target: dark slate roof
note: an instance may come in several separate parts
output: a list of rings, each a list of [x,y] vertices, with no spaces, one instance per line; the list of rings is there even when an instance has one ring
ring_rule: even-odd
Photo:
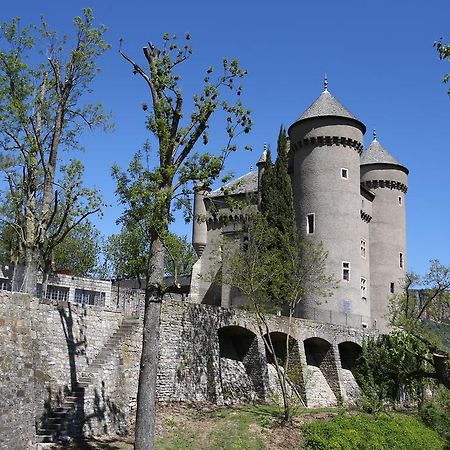
[[[381,163],[398,165],[403,167],[405,166],[395,158],[379,143],[377,139],[374,139],[367,149],[362,153],[361,158],[361,165]]]
[[[228,195],[236,195],[245,193],[250,192],[257,192],[258,188],[258,171],[252,171],[248,173],[213,191],[209,195],[209,197],[219,197],[224,195],[224,191],[226,190]]]
[[[267,150],[264,149],[263,153],[262,153],[260,158],[257,163],[257,167],[259,164],[263,164],[267,162]]]
[[[324,90],[320,95],[311,105],[296,121],[307,119],[314,117],[325,116],[337,116],[349,118],[360,121],[356,117],[341,104],[328,90]]]

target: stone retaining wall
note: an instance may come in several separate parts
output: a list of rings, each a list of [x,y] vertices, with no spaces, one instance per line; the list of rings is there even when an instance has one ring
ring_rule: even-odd
[[[119,327],[125,316],[120,312],[98,307],[33,299],[25,295],[0,291],[0,337],[2,344],[0,359],[1,416],[0,421],[0,448],[26,448],[34,438],[34,422],[39,422],[61,404],[73,385],[95,360],[96,356]],[[253,317],[245,310],[236,310],[166,299],[162,305],[159,367],[157,383],[157,392],[159,401],[209,401],[221,404],[252,400],[270,401],[278,391],[269,380],[269,372],[274,372],[267,364],[264,345]],[[346,342],[362,343],[368,331],[318,323],[293,318],[291,332],[293,349],[300,378],[295,384],[309,404],[335,404],[342,399],[354,401],[356,386],[349,373],[342,370],[339,354],[339,344]],[[131,434],[133,430],[142,336],[141,326],[136,325],[131,334],[112,351],[91,384],[85,389],[80,419],[84,424],[84,434],[110,436]],[[242,348],[221,356],[218,331],[224,327],[232,327],[254,337]],[[311,376],[307,363],[304,341],[311,338],[319,338],[329,343],[329,351],[318,366],[314,366],[315,376]],[[269,319],[270,332],[286,333],[289,327],[287,318],[274,316]]]

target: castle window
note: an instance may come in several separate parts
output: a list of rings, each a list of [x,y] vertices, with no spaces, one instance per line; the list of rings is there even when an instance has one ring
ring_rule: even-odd
[[[347,282],[350,281],[350,263],[348,262],[342,262],[342,280]]]
[[[68,300],[69,292],[69,288],[62,287],[50,285],[49,286],[48,284],[46,293],[45,298],[53,300],[62,301],[66,301]]]
[[[360,251],[361,257],[366,258],[366,241],[363,239],[361,239],[360,242]]]
[[[309,214],[307,214],[307,234],[313,234],[315,230],[315,214],[313,213]]]
[[[399,195],[398,200],[399,205],[402,205],[402,197],[400,196]]]
[[[390,293],[393,294],[394,294],[395,290],[395,286],[394,282],[391,282],[390,285]]]
[[[367,279],[363,277],[362,276],[360,282],[361,294],[361,298],[364,300],[368,299],[367,298]]]
[[[248,234],[244,234],[242,237],[241,248],[243,252],[244,252],[248,251],[249,245],[249,238]]]
[[[341,168],[341,177],[344,179],[348,179],[348,169],[346,168]]]
[[[74,295],[75,302],[83,304],[99,306],[105,306],[105,292],[100,292],[81,289],[75,289],[75,297]]]
[[[399,254],[399,267],[403,269],[404,267],[404,261],[403,254],[401,251]]]

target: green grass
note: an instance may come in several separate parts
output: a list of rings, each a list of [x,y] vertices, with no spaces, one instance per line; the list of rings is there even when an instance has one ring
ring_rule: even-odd
[[[194,418],[194,423],[187,424],[178,424],[172,419],[166,420],[166,425],[170,426],[171,432],[167,435],[158,439],[156,445],[156,450],[220,450],[224,449],[231,450],[261,450],[265,449],[262,438],[251,427],[256,425],[257,430],[271,423],[274,417],[278,417],[280,411],[276,408],[249,406],[232,408],[223,408],[205,413],[199,413]]]
[[[381,413],[375,416],[361,413],[357,414],[346,414],[338,416],[329,421],[313,422],[304,427],[305,436],[304,449],[311,450],[434,450],[446,449],[446,445],[436,432],[427,427],[414,416],[396,413]]]

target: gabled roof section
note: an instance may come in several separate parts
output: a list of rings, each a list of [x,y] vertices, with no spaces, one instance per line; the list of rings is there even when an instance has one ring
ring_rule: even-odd
[[[225,193],[228,195],[236,195],[248,193],[253,192],[257,192],[258,188],[258,171],[252,171],[234,180],[218,189],[211,192],[208,197],[221,197],[225,195]]]
[[[310,106],[297,120],[298,121],[307,119],[315,117],[330,116],[336,116],[348,118],[353,119],[359,121],[350,111],[348,111],[326,88],[320,95]]]
[[[361,158],[361,165],[372,164],[392,164],[400,166],[405,167],[404,165],[391,155],[389,151],[382,146],[375,137],[372,142],[367,149],[362,153]]]

